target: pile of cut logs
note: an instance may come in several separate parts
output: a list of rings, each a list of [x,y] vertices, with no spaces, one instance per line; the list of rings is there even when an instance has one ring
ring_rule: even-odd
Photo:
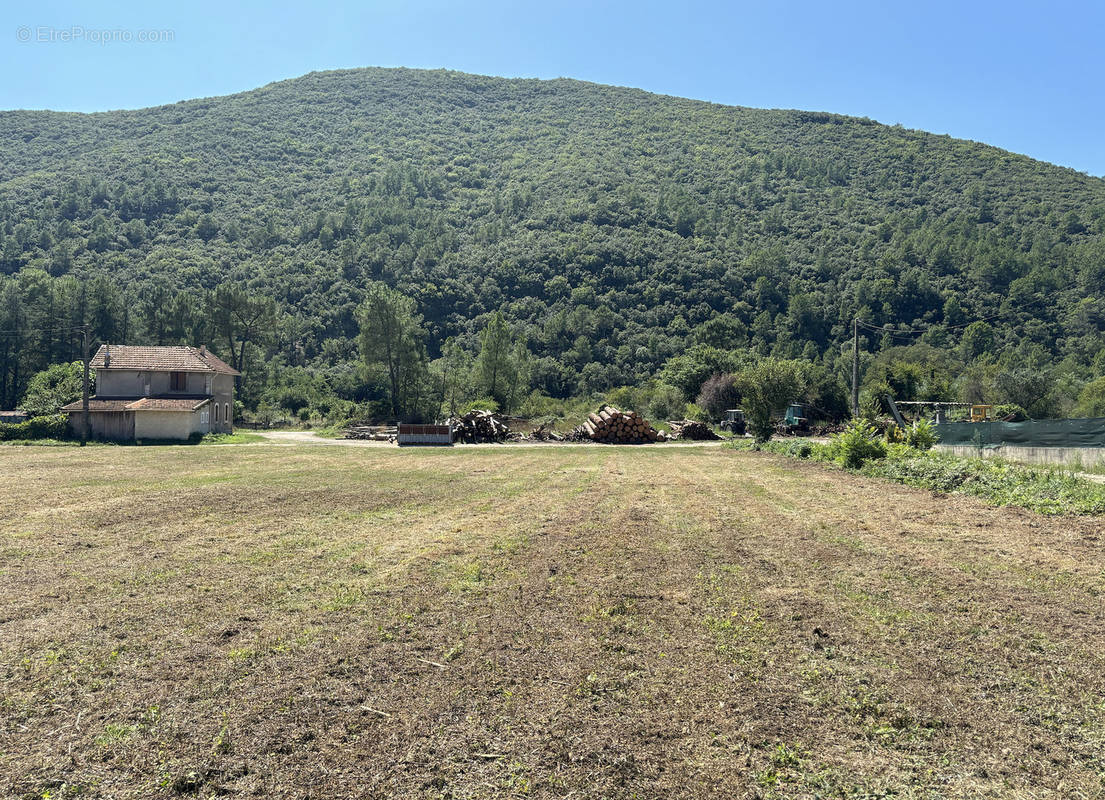
[[[671,438],[685,440],[717,440],[721,438],[706,424],[698,421],[684,419],[684,420],[669,421],[668,424],[671,431]]]
[[[579,430],[588,438],[597,442],[617,444],[623,444],[665,441],[665,434],[656,431],[643,417],[633,411],[622,411],[612,406],[606,405],[596,413],[591,413]]]
[[[510,429],[503,420],[500,414],[485,410],[473,410],[459,417],[451,417],[448,422],[453,425],[454,435],[454,441],[470,443],[493,442],[504,442],[510,433]]]
[[[352,426],[343,431],[344,438],[349,439],[384,441],[395,442],[397,435],[397,428],[394,426]]]

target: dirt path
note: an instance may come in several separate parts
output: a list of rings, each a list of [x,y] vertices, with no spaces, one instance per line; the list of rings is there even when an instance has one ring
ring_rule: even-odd
[[[336,439],[321,437],[310,431],[257,431],[255,432],[275,444],[335,445],[340,446],[397,448],[394,443],[383,441],[343,439]],[[599,445],[564,442],[508,442],[500,444],[472,444],[458,443],[454,446],[459,448],[530,447],[538,448],[584,446],[590,447]],[[652,447],[714,447],[722,445],[723,441],[681,441],[664,443],[660,445],[648,445]]]
[[[291,444],[328,445],[352,447],[396,447],[393,443],[382,441],[343,439],[337,439],[326,437],[321,437],[310,431],[254,431],[274,444]]]

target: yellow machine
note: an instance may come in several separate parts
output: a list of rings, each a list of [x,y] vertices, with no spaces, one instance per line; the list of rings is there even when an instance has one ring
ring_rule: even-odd
[[[991,405],[985,405],[977,404],[970,407],[970,422],[974,423],[977,422],[989,421],[992,407]]]

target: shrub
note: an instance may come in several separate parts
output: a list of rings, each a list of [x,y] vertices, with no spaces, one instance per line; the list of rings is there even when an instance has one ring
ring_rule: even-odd
[[[258,406],[256,414],[256,420],[262,427],[267,429],[272,427],[276,419],[276,409],[266,402],[261,402]]]
[[[740,406],[741,395],[736,383],[736,378],[731,374],[714,374],[703,383],[696,402],[709,416],[708,421],[717,421],[723,419],[727,409]]]
[[[649,416],[654,420],[660,420],[683,419],[685,415],[686,405],[685,397],[680,389],[667,384],[662,384],[657,387],[650,401],[648,409]]]
[[[940,492],[956,492],[980,497],[995,505],[1015,505],[1045,514],[1060,514],[1064,513],[1095,514],[1105,513],[1105,486],[1070,475],[1061,469],[1021,465],[994,459],[966,459],[909,449],[907,454],[868,463],[861,469],[864,475],[886,478],[905,484]]]
[[[68,436],[68,417],[63,414],[53,414],[53,415],[34,417],[21,423],[7,424],[0,424],[0,441],[39,439],[62,439]]]
[[[788,443],[789,455],[802,459],[806,459],[811,457],[813,453],[813,446],[810,442],[804,441],[794,441]]]
[[[44,416],[57,414],[62,406],[81,398],[83,381],[83,364],[78,361],[71,363],[55,364],[33,376],[28,384],[27,390],[21,404],[22,408],[32,417]],[[90,392],[94,391],[94,387],[90,385]]]
[[[991,410],[992,418],[996,420],[1005,420],[1011,422],[1018,422],[1028,420],[1029,417],[1025,409],[1018,405],[1009,403],[995,405]]]
[[[912,427],[906,430],[905,435],[905,440],[906,444],[913,448],[920,450],[928,450],[936,444],[938,440],[934,427],[928,420],[921,419],[915,422]]]
[[[832,458],[846,468],[857,469],[869,460],[885,458],[887,452],[886,447],[877,437],[877,430],[866,420],[859,418],[851,421],[843,432],[833,437],[830,444]]]
[[[807,386],[803,362],[796,360],[783,360],[768,358],[743,370],[736,377],[736,384],[743,397],[749,428],[758,442],[767,442],[774,432],[773,415],[775,410],[798,398]]]
[[[485,396],[472,401],[463,407],[461,413],[467,413],[471,411],[483,411],[500,412],[500,405],[496,400],[488,396]]]
[[[709,423],[710,421],[705,410],[695,403],[687,403],[684,410],[684,418],[701,422]]]

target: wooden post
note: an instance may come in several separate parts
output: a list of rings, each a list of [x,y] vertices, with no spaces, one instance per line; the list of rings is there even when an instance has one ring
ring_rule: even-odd
[[[89,434],[90,419],[89,414],[89,368],[90,358],[89,353],[88,332],[87,325],[82,330],[82,353],[83,369],[82,392],[82,412],[81,435],[80,443],[82,447],[86,444]]]
[[[859,414],[858,399],[858,317],[853,320],[853,348],[852,371],[852,392],[851,401],[853,418],[858,418]]]

